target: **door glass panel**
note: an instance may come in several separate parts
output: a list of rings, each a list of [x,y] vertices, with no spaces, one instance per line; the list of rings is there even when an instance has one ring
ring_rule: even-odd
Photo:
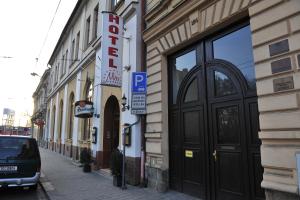
[[[255,78],[254,63],[251,36],[251,31],[249,26],[245,26],[247,27],[242,28],[223,37],[218,39],[213,42],[214,58],[218,59],[222,59],[230,62],[236,66],[242,73],[246,79],[248,83],[250,89],[256,89]]]
[[[173,92],[173,103],[176,104],[176,100],[179,88],[182,81],[188,72],[195,66],[196,66],[196,50],[193,50],[189,52],[176,58],[175,59],[175,65],[173,69]]]
[[[232,81],[229,77],[222,73],[217,71],[214,71],[214,78],[215,92],[215,96],[219,97],[222,96],[230,95],[238,93]]]
[[[185,95],[184,102],[190,102],[198,100],[198,88],[197,79],[195,78],[189,86]]]
[[[230,107],[222,108],[218,108],[216,113],[217,123],[217,140],[218,144],[239,144],[240,138],[240,133],[239,116],[238,107],[236,106],[232,106]]]

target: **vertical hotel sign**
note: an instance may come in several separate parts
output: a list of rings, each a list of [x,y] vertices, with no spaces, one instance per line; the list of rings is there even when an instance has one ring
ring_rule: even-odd
[[[112,13],[108,12],[102,12],[102,42],[101,47],[102,51],[101,66],[101,85],[107,85],[112,86],[121,87],[122,83],[122,45],[123,21],[121,17]]]

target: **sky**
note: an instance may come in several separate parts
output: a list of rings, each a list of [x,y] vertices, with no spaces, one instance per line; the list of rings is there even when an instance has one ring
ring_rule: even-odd
[[[41,76],[46,68],[47,70],[47,64],[61,33],[72,11],[76,4],[77,0],[61,0],[59,7],[46,41],[43,45],[51,22],[58,4],[60,0],[0,0],[0,117],[2,126],[3,108],[9,108],[15,110],[16,114],[15,121],[15,125],[25,125],[28,117],[32,115],[33,109],[33,102],[32,95],[39,83],[40,77],[36,76],[31,76],[30,73],[35,72]],[[13,58],[3,58],[8,56]]]

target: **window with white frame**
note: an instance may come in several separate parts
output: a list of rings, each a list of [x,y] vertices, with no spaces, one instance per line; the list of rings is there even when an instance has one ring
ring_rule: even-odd
[[[75,55],[75,59],[76,61],[79,57],[79,51],[80,37],[80,30],[77,34],[76,39],[76,44]]]
[[[94,8],[93,21],[93,40],[97,38],[97,33],[98,23],[98,19],[99,5],[97,4],[98,5]]]
[[[75,50],[75,40],[74,38],[71,45],[71,49],[70,62],[71,60],[69,67],[70,67],[75,60],[74,56]]]
[[[89,38],[90,34],[90,18],[92,17],[89,16],[86,21],[85,34],[85,48],[87,48],[89,44],[90,36]]]
[[[111,0],[111,9],[113,10],[118,6],[121,1],[124,1],[122,0]]]
[[[66,50],[65,57],[65,63],[63,68],[64,70],[63,69],[63,73],[64,75],[66,71],[66,67],[68,66],[68,50]]]

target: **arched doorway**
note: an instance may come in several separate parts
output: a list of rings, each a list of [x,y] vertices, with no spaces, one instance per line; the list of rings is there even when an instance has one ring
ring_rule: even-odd
[[[170,71],[170,104],[169,108],[170,114],[169,134],[170,142],[170,185],[173,189],[205,199],[220,200],[241,200],[264,199],[264,192],[260,185],[262,178],[263,170],[260,158],[260,141],[258,137],[259,126],[257,100],[250,30],[249,26],[238,27],[207,40],[202,41],[192,47],[173,56],[169,60],[172,71]]]
[[[108,168],[110,160],[111,152],[117,148],[118,148],[119,142],[119,135],[120,117],[120,113],[119,104],[117,98],[114,96],[110,96],[107,101],[105,105],[104,114],[104,121],[103,142],[103,159],[102,168]]]

